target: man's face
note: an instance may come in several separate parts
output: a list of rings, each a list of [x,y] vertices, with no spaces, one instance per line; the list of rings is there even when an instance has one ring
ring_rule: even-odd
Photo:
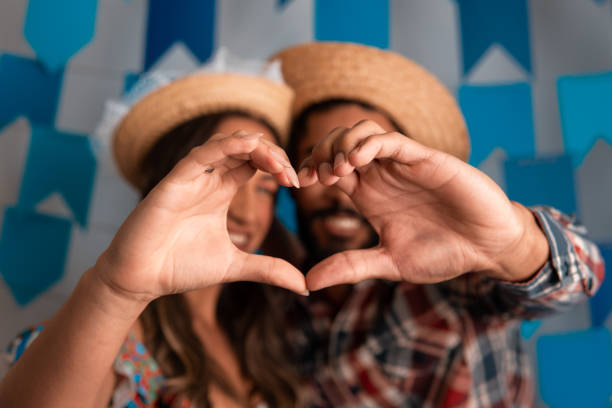
[[[376,244],[378,239],[377,235],[366,219],[358,213],[349,196],[335,186],[325,186],[319,183],[293,191],[297,206],[300,235],[308,251],[312,261],[316,262],[334,253],[346,250],[370,247]],[[356,104],[341,104],[329,110],[313,113],[307,118],[306,127],[303,138],[298,142],[296,156],[298,165],[311,153],[314,146],[336,127],[351,127],[361,120],[368,119],[375,121],[387,131],[396,131],[395,127],[386,116],[376,111],[367,109]]]

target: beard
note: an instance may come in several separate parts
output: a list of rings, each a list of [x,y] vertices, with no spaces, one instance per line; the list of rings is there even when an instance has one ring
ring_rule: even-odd
[[[364,217],[353,209],[339,206],[335,206],[315,211],[306,217],[298,208],[297,215],[297,219],[298,235],[307,252],[307,256],[302,270],[306,271],[316,264],[328,257],[337,253],[350,249],[362,249],[374,247],[378,244],[379,238],[374,229]],[[357,248],[348,248],[346,238],[329,236],[329,243],[323,247],[313,232],[312,227],[313,223],[318,220],[333,215],[345,215],[355,217],[361,219],[363,225],[366,225],[369,230],[369,237],[364,244]]]

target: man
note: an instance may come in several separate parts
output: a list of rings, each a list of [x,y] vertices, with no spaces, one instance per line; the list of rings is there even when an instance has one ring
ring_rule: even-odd
[[[465,163],[469,150],[468,132],[454,99],[436,79],[418,65],[397,54],[355,44],[317,43],[295,46],[279,53],[285,81],[296,90],[293,130],[288,152],[298,171],[302,188],[295,191],[300,233],[309,255],[304,266],[308,288],[316,293],[302,300],[290,316],[295,330],[292,335],[314,405],[339,407],[368,406],[532,406],[533,392],[528,359],[520,346],[519,321],[561,310],[594,294],[603,279],[603,266],[596,246],[583,238],[584,230],[573,224],[571,219],[550,208],[527,208],[508,199],[500,188],[484,174]]]

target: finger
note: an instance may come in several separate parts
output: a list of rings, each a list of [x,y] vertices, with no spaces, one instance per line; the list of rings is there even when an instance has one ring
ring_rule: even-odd
[[[260,139],[260,145],[250,153],[251,161],[256,168],[274,175],[278,182],[288,187],[294,187],[299,188],[299,180],[297,175],[284,151],[278,146],[273,144],[264,142]]]
[[[228,171],[229,167],[220,166],[214,167],[212,163],[217,163],[231,156],[237,157],[245,154],[249,154],[258,147],[260,135],[246,135],[234,137],[223,136],[219,134],[213,136],[216,140],[210,140],[203,144],[192,149],[188,155],[179,161],[173,170],[169,173],[168,178],[175,182],[190,182],[205,174],[209,174],[215,171],[220,172]]]
[[[223,178],[224,182],[230,180],[239,185],[246,183],[255,173],[257,170],[249,160],[242,160],[238,166],[232,166],[232,169],[223,174]],[[288,187],[295,186],[295,181],[287,175],[287,172],[281,172],[273,175],[276,181],[281,184]]]
[[[291,165],[289,158],[285,151],[282,147],[275,143],[264,138],[263,139],[262,137],[261,142],[266,145],[272,150],[273,150],[275,155],[281,157],[283,162],[288,164]]]
[[[230,180],[235,184],[240,186],[245,183],[254,175],[257,170],[247,161],[243,161],[239,166],[233,168],[224,174],[223,175],[223,181],[226,182]]]
[[[391,280],[400,280],[400,275],[390,257],[382,247],[377,247],[368,249],[344,251],[327,258],[316,265],[306,274],[306,283],[309,290],[313,291],[340,284],[355,283],[368,279],[379,278]]]
[[[314,147],[311,156],[313,165],[317,172],[319,181],[325,185],[332,185],[338,181],[338,177],[333,173],[334,160],[334,156],[332,148],[334,141],[345,132],[349,130],[344,127],[338,127],[333,130]]]
[[[298,179],[297,173],[293,167],[289,158],[287,154],[283,148],[275,143],[263,138],[262,137],[261,142],[268,146],[271,151],[271,154],[279,160],[281,161],[285,168],[284,172],[284,176],[288,183],[281,183],[288,187],[292,186],[296,188],[300,188],[299,177]]]
[[[299,183],[301,187],[307,187],[317,182],[318,180],[318,176],[313,164],[311,156],[307,156],[302,163],[299,168],[298,175]]]
[[[228,281],[249,281],[258,282],[281,287],[302,295],[309,295],[304,276],[300,271],[287,262],[278,258],[261,255],[249,254],[236,250],[236,254],[228,272]]]
[[[326,186],[330,186],[336,183],[340,178],[334,174],[332,165],[328,162],[321,162],[317,168],[317,172],[319,181]]]
[[[334,184],[338,187],[343,191],[351,197],[359,183],[359,172],[353,171],[347,175],[340,177],[338,181]]]
[[[249,134],[247,131],[240,129],[231,134],[233,135],[231,136],[235,136],[235,137],[247,135]],[[256,133],[257,135],[262,136],[263,136],[263,133]]]
[[[348,159],[350,152],[362,141],[369,136],[376,134],[384,133],[384,129],[375,122],[371,120],[364,120],[359,122],[352,128],[335,139],[332,145],[332,149],[334,156],[334,174],[341,177],[349,174],[355,169]]]
[[[364,139],[349,153],[348,158],[351,164],[358,168],[366,165],[375,159],[390,159],[403,164],[414,164],[430,158],[434,154],[432,150],[405,136],[397,132],[389,132],[391,133],[374,134]]]

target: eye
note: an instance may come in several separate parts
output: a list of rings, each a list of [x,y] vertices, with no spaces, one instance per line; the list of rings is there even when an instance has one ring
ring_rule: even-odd
[[[277,191],[277,187],[261,186],[257,186],[256,190],[258,194],[263,194],[267,196],[274,197]]]

